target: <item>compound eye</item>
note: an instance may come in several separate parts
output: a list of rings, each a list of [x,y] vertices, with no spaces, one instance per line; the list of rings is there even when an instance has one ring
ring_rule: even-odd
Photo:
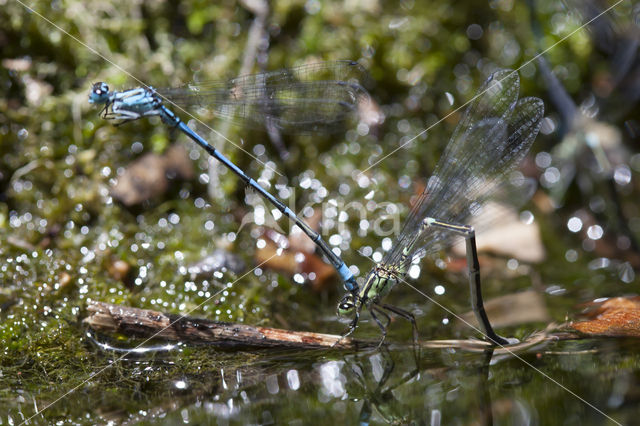
[[[356,307],[353,295],[347,293],[339,303],[337,307],[338,314],[342,316],[347,316],[353,314]]]
[[[93,89],[93,93],[97,95],[102,95],[106,93],[108,93],[109,89],[107,84],[103,82],[99,83],[95,83]]]
[[[355,305],[351,302],[343,302],[339,304],[339,309],[345,311],[347,311],[353,308],[354,306]]]

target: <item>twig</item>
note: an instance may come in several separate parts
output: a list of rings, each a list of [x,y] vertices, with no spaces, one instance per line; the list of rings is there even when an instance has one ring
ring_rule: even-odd
[[[283,347],[304,349],[325,348],[354,349],[375,346],[378,342],[366,342],[335,335],[252,326],[244,324],[222,322],[186,317],[149,310],[100,302],[90,302],[88,309],[90,315],[83,321],[93,329],[102,332],[120,333],[130,336],[145,338],[153,337],[171,341],[187,341],[192,343],[209,344],[231,348],[250,347],[254,348]]]
[[[337,335],[279,329],[266,327],[259,327],[243,324],[213,321],[205,319],[186,317],[149,310],[94,301],[88,305],[89,316],[83,322],[93,329],[100,332],[119,333],[133,337],[148,338],[152,337],[167,340],[213,345],[230,349],[249,348],[266,348],[270,347],[306,349],[332,348],[353,350],[377,347],[378,341],[365,341]],[[552,324],[546,330],[533,334],[523,342],[505,347],[495,347],[493,353],[496,355],[527,351],[553,341],[580,338],[576,333],[558,331],[559,326]],[[474,339],[460,339],[458,340],[430,340],[418,342],[419,346],[424,349],[458,349],[471,352],[483,352],[492,347],[488,342]],[[412,347],[412,343],[404,345],[392,345]]]

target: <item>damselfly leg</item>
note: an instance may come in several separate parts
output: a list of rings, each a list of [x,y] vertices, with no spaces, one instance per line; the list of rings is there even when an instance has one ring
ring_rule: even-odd
[[[387,332],[387,329],[391,321],[390,316],[383,310],[377,306],[373,306],[370,310],[371,316],[381,330],[382,336],[379,343],[377,347],[379,348],[385,340]],[[383,316],[386,322],[384,325],[380,320],[377,314]]]
[[[411,323],[412,326],[413,338],[414,343],[417,347],[418,341],[418,331],[417,324],[415,318],[413,314],[407,311],[397,307],[387,304],[379,304],[378,306],[399,316],[405,319]]]
[[[429,227],[435,227],[462,235],[465,239],[471,301],[472,308],[485,336],[493,343],[497,345],[505,345],[510,343],[508,340],[496,334],[491,325],[485,310],[482,295],[481,288],[480,269],[475,236],[475,231],[472,226],[464,225],[458,225],[442,222],[432,218],[424,218],[422,232]]]

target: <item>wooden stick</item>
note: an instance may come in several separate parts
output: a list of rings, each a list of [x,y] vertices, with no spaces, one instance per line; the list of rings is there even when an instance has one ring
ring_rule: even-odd
[[[354,350],[377,347],[378,341],[363,341],[337,335],[259,327],[243,324],[214,321],[163,313],[156,311],[93,301],[88,306],[89,316],[82,321],[93,329],[100,332],[121,333],[128,336],[144,338],[157,338],[172,341],[183,341],[199,344],[209,344],[230,349],[249,348],[267,348],[271,347],[305,349],[333,348]],[[525,351],[550,341],[580,338],[573,333],[557,332],[558,326],[552,324],[544,331],[533,334],[526,340],[520,343],[503,347],[493,347],[493,354],[506,354]],[[433,349],[452,348],[473,352],[482,352],[491,348],[491,343],[482,340],[470,339],[461,340],[431,340],[418,342],[420,347]],[[411,347],[412,343],[403,346]]]
[[[149,310],[93,301],[88,306],[89,316],[82,321],[96,331],[121,333],[130,336],[145,338],[151,337],[173,341],[184,341],[203,344],[211,344],[228,348],[251,348],[284,347],[304,349],[331,348],[354,349],[376,346],[377,342],[366,342],[334,335],[309,332],[295,331],[264,327],[257,327],[244,324],[222,322],[186,317]]]

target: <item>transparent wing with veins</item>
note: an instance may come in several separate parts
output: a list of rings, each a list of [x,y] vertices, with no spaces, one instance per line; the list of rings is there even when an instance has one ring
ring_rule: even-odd
[[[367,78],[366,73],[362,66],[353,61],[336,61],[312,64],[281,70],[237,77],[227,81],[209,81],[199,82],[174,89],[161,89],[157,92],[179,106],[203,108],[222,118],[254,128],[264,128],[267,123],[286,132],[298,133],[335,130],[356,111],[361,103],[369,101],[368,93],[362,86]]]
[[[453,134],[425,189],[412,209],[393,247],[383,258],[382,265],[395,265],[401,261],[403,250],[408,246],[412,246],[407,261],[448,247],[461,236],[436,228],[429,228],[417,241],[413,241],[421,226],[424,218],[430,217],[452,224],[468,224],[470,220],[493,195],[508,182],[511,171],[519,164],[529,150],[538,132],[544,111],[542,101],[536,98],[526,98],[518,100],[519,80],[517,73],[510,70],[500,70],[493,74],[485,83],[468,107]]]

